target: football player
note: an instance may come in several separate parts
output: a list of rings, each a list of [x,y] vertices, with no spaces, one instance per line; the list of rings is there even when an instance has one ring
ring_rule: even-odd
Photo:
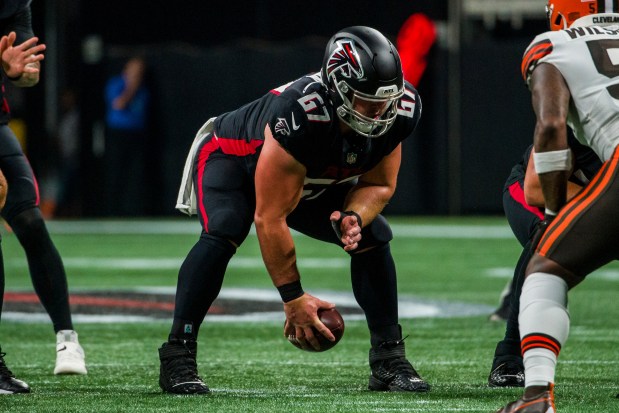
[[[320,72],[307,75],[272,90],[264,96],[233,111],[209,120],[198,133],[187,160],[177,208],[187,213],[197,213],[202,226],[201,236],[186,258],[179,271],[174,318],[168,341],[160,349],[160,386],[165,393],[204,394],[210,390],[198,375],[196,360],[198,330],[208,310],[220,291],[228,262],[246,237],[254,221],[265,266],[282,299],[286,318],[286,331],[292,331],[302,346],[320,348],[314,329],[330,340],[335,338],[318,318],[317,311],[335,306],[303,291],[290,228],[317,239],[339,246],[350,255],[352,287],[356,300],[365,313],[371,338],[369,357],[371,371],[369,386],[370,390],[420,392],[429,390],[429,386],[419,375],[407,359],[398,314],[396,271],[390,248],[392,233],[386,220],[380,213],[394,193],[401,157],[402,141],[413,133],[421,114],[421,100],[415,88],[403,79],[401,63],[395,47],[383,34],[369,27],[353,26],[338,32],[329,40]]]
[[[4,84],[0,89],[0,168],[3,172],[10,188],[1,214],[14,232],[25,251],[34,288],[41,302],[51,318],[56,336],[56,364],[54,370],[54,374],[86,374],[83,350],[78,342],[77,334],[74,330],[70,311],[66,276],[61,258],[49,235],[38,204],[39,197],[36,179],[15,135],[8,125],[10,117],[9,106],[4,95]],[[17,0],[0,3],[0,31],[3,35],[0,41],[0,58],[3,75],[3,82],[7,80],[15,87],[30,87],[39,83],[40,69],[40,62],[44,57],[45,44],[39,44],[32,30],[30,0]],[[0,393],[19,393],[27,390],[26,384],[15,382],[0,357]],[[4,273],[0,271],[0,284],[4,287]]]
[[[551,30],[536,37],[525,51],[521,70],[532,95],[532,105],[537,119],[534,134],[534,162],[544,196],[546,228],[526,269],[520,300],[519,324],[525,373],[525,389],[522,397],[497,412],[555,413],[554,383],[557,358],[568,337],[570,323],[567,308],[567,291],[583,281],[588,274],[619,257],[619,247],[614,241],[619,233],[619,220],[616,206],[619,201],[619,88],[619,68],[614,53],[619,47],[619,11],[614,1],[550,0],[547,5],[547,16]],[[567,127],[572,128],[578,140],[593,149],[603,162],[601,168],[584,190],[567,202],[567,182],[572,166],[571,152],[568,146]]]
[[[524,367],[522,361],[518,323],[520,293],[524,279],[524,272],[534,249],[533,238],[544,218],[544,198],[532,159],[532,144],[525,152],[522,159],[512,169],[503,189],[503,206],[509,225],[523,248],[510,283],[512,287],[506,300],[508,309],[506,328],[504,338],[497,343],[488,382],[491,387],[524,387]],[[574,198],[601,167],[601,161],[589,147],[581,144],[570,133],[568,140],[574,162],[571,175],[567,183],[568,199]]]

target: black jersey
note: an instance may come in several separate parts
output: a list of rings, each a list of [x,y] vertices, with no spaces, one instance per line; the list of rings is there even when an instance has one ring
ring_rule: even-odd
[[[31,20],[31,11],[30,6],[31,0],[16,0],[12,1],[4,1],[0,3],[0,35],[6,35],[12,31],[15,31],[16,35],[15,45],[21,44],[28,39],[34,37]],[[2,104],[0,108],[0,124],[6,124],[10,119],[10,113],[8,104],[5,97],[5,89],[4,82],[0,88],[0,100]]]
[[[382,159],[393,151],[401,142],[412,134],[419,120],[421,113],[421,101],[418,93],[410,83],[406,82],[404,96],[399,100],[396,120],[392,126],[384,135],[374,138],[367,138],[354,133],[342,135],[339,128],[340,123],[326,88],[322,82],[319,74],[311,74],[272,90],[267,95],[236,110],[218,117],[215,123],[215,134],[219,137],[243,139],[248,142],[252,140],[264,140],[264,129],[268,123],[275,139],[297,160],[306,167],[306,186],[305,199],[311,195],[310,186],[324,186],[352,180],[375,167]]]

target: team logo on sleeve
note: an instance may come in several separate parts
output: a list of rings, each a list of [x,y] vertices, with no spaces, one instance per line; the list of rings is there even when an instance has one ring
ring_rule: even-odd
[[[352,41],[347,40],[337,42],[338,46],[329,57],[326,68],[327,76],[330,76],[334,71],[339,70],[342,75],[347,78],[352,78],[353,74],[358,79],[362,79],[364,75],[363,67],[361,65],[359,55]]]
[[[288,136],[291,134],[289,125],[288,124],[286,119],[284,118],[277,118],[277,121],[274,128],[274,133],[276,134]]]

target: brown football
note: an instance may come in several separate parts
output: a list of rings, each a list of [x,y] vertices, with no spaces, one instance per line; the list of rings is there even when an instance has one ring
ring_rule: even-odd
[[[315,329],[314,332],[320,344],[320,350],[315,350],[311,345],[309,349],[303,349],[296,339],[294,331],[290,334],[286,334],[288,341],[296,347],[311,352],[322,352],[331,349],[340,341],[343,336],[345,328],[344,321],[341,315],[337,309],[334,308],[330,309],[322,309],[318,311],[318,315],[322,323],[329,329],[335,337],[335,341],[330,341]]]

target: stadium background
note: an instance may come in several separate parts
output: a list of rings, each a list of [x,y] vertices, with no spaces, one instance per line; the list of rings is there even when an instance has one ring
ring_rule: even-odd
[[[317,0],[310,3],[279,0],[263,0],[214,3],[194,0],[177,3],[143,0],[33,0],[33,21],[36,33],[48,45],[41,86],[26,90],[9,90],[14,116],[26,122],[26,151],[41,182],[50,166],[50,137],[56,129],[59,117],[58,96],[66,87],[76,88],[81,96],[83,163],[80,183],[85,216],[105,216],[103,205],[113,200],[102,199],[102,145],[104,139],[102,90],[107,77],[118,72],[126,58],[137,53],[144,55],[150,68],[148,82],[155,98],[148,170],[149,207],[143,215],[172,215],[183,162],[196,130],[207,118],[257,98],[271,88],[319,68],[326,42],[332,33],[348,25],[365,24],[381,30],[394,42],[404,22],[414,13],[423,13],[433,20],[438,36],[429,54],[427,68],[418,85],[425,109],[414,139],[406,141],[398,192],[386,212],[393,214],[434,214],[465,215],[502,213],[500,189],[510,169],[532,138],[533,120],[528,93],[519,74],[521,54],[534,35],[545,28],[542,1],[426,0],[399,0],[369,1]]]

